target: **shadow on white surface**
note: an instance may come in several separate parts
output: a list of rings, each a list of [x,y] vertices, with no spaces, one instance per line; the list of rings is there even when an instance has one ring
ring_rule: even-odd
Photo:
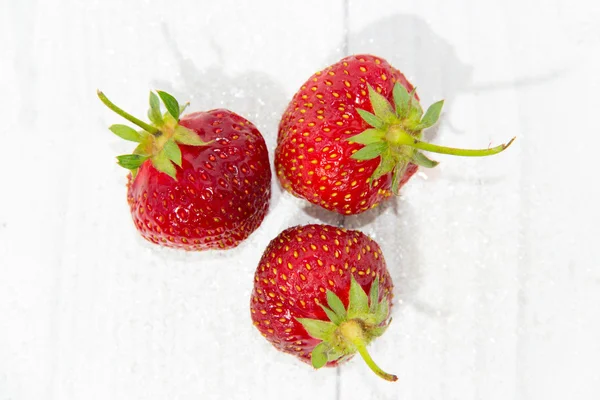
[[[351,32],[349,36],[349,49],[351,53],[369,53],[378,55],[386,59],[395,67],[401,71],[416,88],[423,105],[427,106],[440,99],[445,99],[444,110],[447,114],[451,109],[457,95],[468,90],[471,84],[473,75],[473,67],[463,62],[458,56],[453,46],[435,32],[425,20],[413,15],[394,14],[381,19],[356,32]],[[454,132],[459,130],[452,127],[448,119],[442,117],[438,125],[448,125]],[[427,140],[434,140],[436,129],[428,130],[426,136]]]
[[[209,68],[200,69],[194,64],[191,55],[186,54],[179,46],[177,38],[173,36],[167,24],[163,22],[161,28],[164,39],[179,70],[176,78],[171,80],[157,79],[151,82],[157,89],[165,90],[171,93],[182,102],[188,101],[193,102],[193,111],[223,108],[229,109],[253,122],[264,138],[270,155],[270,162],[276,145],[277,129],[281,115],[288,102],[284,89],[272,78],[266,73],[259,71],[247,71],[239,75],[226,74],[227,64],[238,60],[225,60],[221,46],[215,37],[207,37],[213,54],[205,56],[215,60]],[[270,209],[274,209],[279,199],[281,192],[279,185],[272,184],[272,192]],[[274,183],[276,175],[272,174]]]
[[[395,67],[399,69],[417,89],[422,105],[427,106],[440,99],[445,99],[444,112],[449,115],[456,98],[464,93],[483,93],[493,91],[542,85],[564,76],[566,69],[556,69],[532,76],[522,76],[508,81],[474,82],[474,66],[461,60],[453,46],[446,40],[435,32],[425,20],[414,15],[394,14],[383,18],[356,32],[349,32],[349,53],[370,53],[384,57]],[[446,126],[456,133],[463,133],[461,129],[456,128],[450,119],[442,117],[439,124],[425,132],[425,138],[431,142],[435,138],[440,127]]]

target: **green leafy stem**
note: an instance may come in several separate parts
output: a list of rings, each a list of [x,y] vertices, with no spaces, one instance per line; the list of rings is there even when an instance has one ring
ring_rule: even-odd
[[[344,359],[358,352],[372,371],[383,379],[390,381],[398,380],[396,376],[385,372],[374,362],[367,350],[367,346],[373,339],[382,335],[388,327],[391,320],[386,321],[389,313],[389,305],[387,295],[379,302],[379,280],[378,276],[373,282],[368,296],[352,275],[350,288],[348,307],[346,308],[340,298],[330,290],[326,293],[328,305],[320,304],[330,321],[305,318],[296,318],[312,337],[323,340],[311,352],[311,361],[314,368],[320,368],[329,362]]]
[[[177,170],[175,166],[182,167],[182,156],[179,144],[194,146],[205,146],[211,143],[203,141],[196,132],[179,125],[179,117],[189,104],[181,106],[173,96],[163,91],[150,92],[149,100],[150,106],[148,113],[151,125],[133,116],[111,102],[99,89],[97,94],[101,101],[111,110],[140,128],[140,132],[126,125],[116,124],[108,127],[114,134],[125,140],[139,143],[132,154],[128,154],[117,156],[117,164],[131,171],[135,178],[139,168],[145,161],[150,160],[156,169],[176,179]],[[160,100],[164,105],[167,111],[162,114]]]
[[[515,138],[504,144],[492,148],[482,149],[465,149],[442,146],[429,143],[422,140],[422,131],[436,124],[439,119],[443,105],[443,99],[431,105],[425,113],[416,97],[416,88],[409,93],[403,85],[397,82],[393,89],[394,106],[382,95],[368,85],[369,98],[374,113],[361,109],[356,109],[362,119],[371,127],[358,134],[347,139],[348,141],[365,145],[351,156],[356,160],[368,160],[380,157],[380,162],[370,178],[371,183],[386,174],[392,173],[392,191],[397,195],[400,180],[410,162],[427,168],[437,167],[438,162],[428,158],[420,150],[431,152],[458,156],[479,157],[497,154],[503,151],[511,145]]]

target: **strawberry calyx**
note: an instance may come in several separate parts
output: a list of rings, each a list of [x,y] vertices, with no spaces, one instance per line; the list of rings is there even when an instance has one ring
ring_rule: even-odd
[[[352,275],[349,296],[348,308],[346,308],[340,298],[330,290],[326,291],[328,305],[320,304],[330,321],[304,318],[296,318],[301,323],[311,337],[322,340],[313,350],[311,354],[311,361],[314,368],[318,369],[322,367],[328,362],[344,360],[358,352],[373,372],[382,378],[389,381],[397,381],[397,376],[384,372],[372,359],[366,348],[371,341],[384,333],[392,319],[388,319],[389,309],[388,301],[386,297],[379,301],[379,276],[373,282],[368,296]]]
[[[425,113],[416,97],[416,87],[410,94],[402,84],[396,82],[393,89],[394,106],[382,95],[368,85],[369,97],[374,113],[361,109],[356,109],[362,119],[372,127],[345,140],[365,145],[351,156],[354,160],[368,160],[380,157],[380,162],[370,178],[371,183],[387,173],[392,173],[392,193],[398,194],[399,184],[409,163],[429,168],[435,167],[438,163],[424,155],[420,150],[443,154],[474,157],[488,156],[499,153],[511,145],[515,138],[511,139],[508,143],[488,149],[462,149],[436,145],[422,140],[422,131],[436,124],[439,118],[443,105],[443,100],[433,103]]]
[[[196,132],[179,125],[179,118],[181,114],[190,103],[181,106],[173,96],[163,91],[150,92],[148,117],[152,123],[149,124],[129,114],[110,101],[99,89],[97,93],[101,101],[114,112],[141,128],[141,130],[136,130],[126,125],[116,124],[109,127],[112,132],[123,139],[138,143],[132,154],[128,154],[117,156],[117,164],[131,171],[134,179],[139,168],[145,161],[150,160],[152,164],[157,170],[167,174],[176,180],[176,170],[175,165],[182,167],[182,156],[179,144],[195,146],[206,146],[212,142],[203,142]],[[167,111],[163,115],[160,104],[161,99]]]

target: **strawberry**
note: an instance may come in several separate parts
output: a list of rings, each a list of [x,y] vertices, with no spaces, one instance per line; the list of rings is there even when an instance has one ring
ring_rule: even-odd
[[[371,341],[383,334],[389,323],[393,284],[380,248],[377,243],[362,233],[324,225],[309,225],[289,228],[272,240],[266,249],[256,270],[250,307],[252,320],[262,335],[277,349],[294,355],[316,368],[324,366],[335,366],[350,359],[357,351],[375,373],[386,380],[397,380],[396,376],[385,373],[372,360],[366,348]]]
[[[130,115],[110,102],[103,93],[98,92],[100,99],[111,109],[142,129],[138,131],[124,125],[113,125],[109,129],[122,138],[139,143],[133,153],[117,157],[118,164],[130,170],[127,198],[135,225],[145,239],[164,246],[188,250],[225,249],[235,247],[257,229],[267,212],[269,203],[271,175],[266,144],[260,133],[252,123],[229,110],[221,109],[192,113],[179,118],[186,106],[180,107],[176,99],[164,92],[157,91],[158,95],[150,92],[150,108],[148,115],[152,123],[148,124]],[[160,99],[168,111],[161,113]]]
[[[424,114],[413,86],[401,73],[382,58],[370,55],[356,55],[347,57],[312,76],[293,97],[280,122],[275,159],[275,169],[282,186],[291,193],[330,210],[346,215],[360,213],[377,206],[383,200],[398,192],[417,170],[418,166],[433,167],[438,164],[425,156],[420,150],[463,156],[485,156],[500,153],[513,142],[492,148],[479,150],[458,149],[435,145],[422,141],[422,131],[437,123],[444,101],[435,102]]]

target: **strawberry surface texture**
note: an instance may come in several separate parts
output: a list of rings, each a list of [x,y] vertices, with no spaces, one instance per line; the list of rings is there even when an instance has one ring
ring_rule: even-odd
[[[123,125],[112,126],[111,130],[120,136],[140,143],[133,154],[118,157],[119,164],[131,170],[128,183],[127,198],[135,226],[145,239],[163,246],[188,250],[226,249],[235,247],[259,227],[269,208],[271,175],[266,144],[261,134],[251,122],[229,110],[221,109],[192,113],[179,118],[179,114],[183,111],[174,98],[163,92],[158,92],[168,111],[162,114],[158,105],[158,96],[151,95],[149,115],[152,125],[142,123],[140,132],[126,130]]]
[[[369,99],[367,83],[376,88],[387,98],[391,98],[394,85],[397,81],[410,92],[413,88],[403,74],[381,58],[368,55],[358,55],[345,58],[308,79],[294,96],[284,114],[279,127],[277,147],[275,157],[276,173],[284,188],[296,195],[330,210],[345,214],[356,214],[376,206],[383,200],[391,195],[391,174],[386,174],[370,184],[369,180],[378,165],[378,160],[374,159],[366,161],[351,159],[352,154],[364,146],[358,143],[351,143],[346,140],[370,127],[357,112],[358,107],[373,112]],[[405,183],[417,170],[417,166],[410,163],[401,184]]]
[[[383,372],[372,360],[365,348],[374,339],[383,334],[388,325],[393,293],[393,284],[380,247],[375,241],[358,231],[347,230],[327,225],[306,225],[286,229],[270,242],[263,255],[256,270],[250,304],[252,321],[262,335],[277,349],[293,355],[317,368],[324,366],[335,366],[348,360],[358,351],[373,371],[385,379],[394,380],[395,376]]]

